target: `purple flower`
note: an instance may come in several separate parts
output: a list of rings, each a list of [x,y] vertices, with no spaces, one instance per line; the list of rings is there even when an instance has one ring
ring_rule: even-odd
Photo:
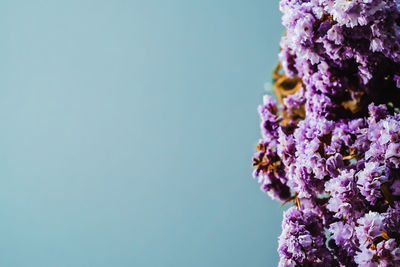
[[[400,166],[400,143],[389,143],[387,149],[385,153],[385,159],[392,163],[395,168],[399,168]]]
[[[381,190],[380,188],[383,183],[387,181],[387,179],[384,173],[385,167],[376,162],[366,162],[364,169],[357,173],[357,177],[358,179],[357,184],[361,194],[362,195],[373,205],[376,203],[377,199],[382,197]]]
[[[278,98],[282,101],[279,105],[271,96],[265,96],[263,104],[259,108],[262,138],[253,157],[254,175],[261,185],[261,189],[272,197],[285,203],[293,201],[296,208],[290,208],[285,212],[279,244],[280,266],[400,266],[400,61],[400,2],[396,0],[367,0],[359,1],[337,0],[281,0],[282,22],[286,29],[285,35],[281,38],[279,59],[286,76],[280,75],[280,79],[274,79],[276,90],[287,89],[293,81],[302,81],[296,92],[286,91]],[[331,236],[326,240],[327,233]]]
[[[355,229],[357,236],[361,246],[365,246],[372,243],[374,239],[382,235],[382,230],[384,230],[383,223],[384,218],[380,213],[370,211],[362,217],[357,220],[358,225]]]
[[[384,222],[383,220],[385,230],[388,232],[389,236],[399,235],[398,234],[400,227],[400,203],[396,202],[393,207],[389,207],[387,211],[384,215]]]
[[[309,210],[300,211],[293,207],[287,210],[284,214],[284,219],[282,225],[282,233],[279,238],[279,247],[278,251],[281,257],[279,266],[306,266],[311,264],[314,266],[321,266],[325,263],[328,267],[334,264],[334,259],[325,245],[326,240],[322,221],[316,214]]]
[[[335,154],[327,159],[326,164],[327,170],[331,176],[331,177],[335,177],[339,175],[341,173],[339,172],[344,166],[344,164],[342,155],[338,153]]]
[[[338,221],[333,223],[329,225],[329,230],[331,234],[331,238],[335,243],[332,249],[335,249],[338,258],[342,264],[349,265],[354,265],[354,257],[357,251],[359,246],[358,241],[355,234],[355,223],[350,220],[345,222],[343,221]]]
[[[337,177],[332,179],[325,183],[325,190],[330,193],[330,198],[326,207],[330,211],[334,213],[334,217],[341,218],[351,219],[359,217],[365,207],[364,203],[359,197],[359,191],[356,184],[355,179],[355,170],[345,170]]]
[[[327,39],[334,42],[337,45],[339,45],[343,43],[344,39],[342,32],[342,28],[338,25],[334,25],[328,30],[327,35]]]

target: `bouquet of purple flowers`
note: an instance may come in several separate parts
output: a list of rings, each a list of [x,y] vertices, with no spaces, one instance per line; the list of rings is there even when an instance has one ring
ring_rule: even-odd
[[[268,94],[259,108],[262,136],[253,159],[254,177],[258,179],[262,190],[283,203],[294,202],[293,206],[284,212],[278,251],[280,256],[279,266],[400,266],[400,0],[282,0],[280,6],[286,31],[280,42],[279,63],[273,75],[274,88],[279,104]]]

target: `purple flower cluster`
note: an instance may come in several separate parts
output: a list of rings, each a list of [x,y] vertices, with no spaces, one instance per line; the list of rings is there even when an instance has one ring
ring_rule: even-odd
[[[285,212],[279,244],[280,266],[400,266],[400,0],[281,0],[280,7],[286,32],[281,41],[280,61],[286,77],[301,79],[300,89],[284,97],[280,105],[270,96],[265,96],[263,103],[259,108],[262,136],[253,159],[254,175],[261,185],[261,189],[275,199],[285,203],[293,200],[295,206]]]
[[[326,238],[320,217],[311,210],[299,210],[293,207],[285,211],[282,227],[283,231],[279,239],[280,246],[278,251],[281,256],[279,266],[305,266],[309,265],[320,266],[334,266],[333,256],[325,246]]]

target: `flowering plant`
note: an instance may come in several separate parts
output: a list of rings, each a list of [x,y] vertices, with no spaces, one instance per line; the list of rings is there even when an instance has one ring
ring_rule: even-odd
[[[266,95],[259,109],[262,136],[253,159],[254,175],[261,185],[261,189],[284,204],[293,201],[294,206],[285,211],[279,243],[280,266],[400,266],[400,12],[400,0],[281,0],[280,9],[283,13],[282,21],[286,31],[280,42],[279,64],[274,72],[273,78],[275,92],[279,100],[279,104],[270,96]]]

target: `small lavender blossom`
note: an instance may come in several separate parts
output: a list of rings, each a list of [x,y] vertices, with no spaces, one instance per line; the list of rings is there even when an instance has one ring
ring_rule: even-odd
[[[328,229],[331,234],[329,244],[330,249],[335,252],[334,254],[339,262],[343,265],[347,266],[351,266],[355,264],[354,260],[354,256],[356,255],[359,246],[358,241],[355,235],[355,225],[353,221],[349,220],[350,221],[337,221],[329,225]]]
[[[357,173],[358,180],[357,184],[360,190],[361,195],[363,195],[366,199],[368,201],[373,205],[375,204],[378,199],[382,197],[381,188],[380,190],[382,184],[388,180],[384,174],[385,167],[376,162],[366,162],[363,170]]]
[[[279,247],[278,251],[281,257],[281,260],[278,266],[305,266],[309,265],[318,266],[333,266],[334,260],[328,249],[325,246],[326,239],[321,219],[315,214],[309,210],[300,211],[293,207],[284,212],[284,219],[282,225],[282,233],[279,239]]]
[[[355,262],[361,266],[400,266],[400,248],[398,248],[398,243],[395,238],[390,238],[384,224],[385,219],[384,215],[371,211],[357,221],[358,225],[355,229],[356,231],[357,237],[360,243],[360,250],[356,253]]]

